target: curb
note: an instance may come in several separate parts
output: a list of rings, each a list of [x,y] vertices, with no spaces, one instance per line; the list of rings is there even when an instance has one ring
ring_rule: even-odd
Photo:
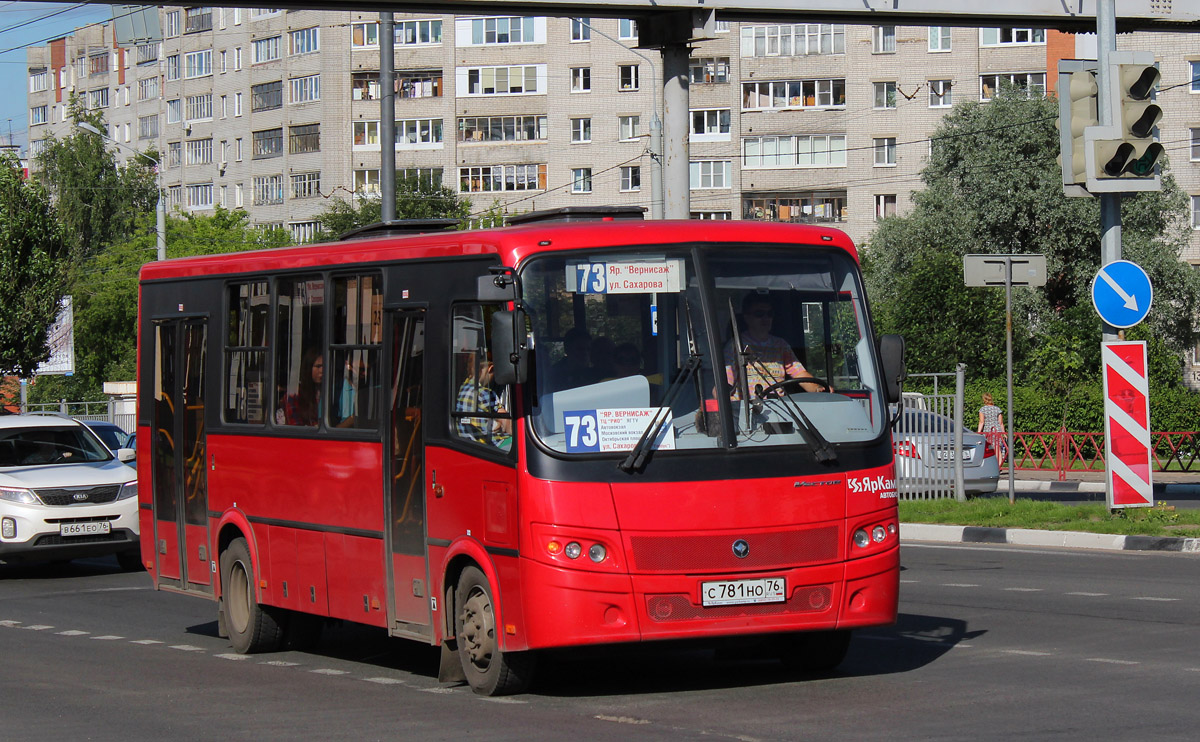
[[[1015,492],[1073,492],[1106,493],[1106,484],[1102,482],[1068,481],[1038,480],[1024,480],[1016,479],[1014,483]],[[1000,489],[1006,488],[1006,477],[1000,476]]]
[[[913,542],[971,543],[982,544],[1006,544],[1028,546],[1057,547],[1125,551],[1162,551],[1200,554],[1200,538],[1151,537],[1147,536],[1098,534],[1082,532],[995,528],[952,525],[901,523],[900,528],[901,540]]]

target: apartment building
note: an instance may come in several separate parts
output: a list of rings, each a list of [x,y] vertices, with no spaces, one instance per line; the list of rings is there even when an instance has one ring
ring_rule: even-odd
[[[380,152],[379,28],[374,13],[168,7],[160,9],[164,42],[117,49],[110,25],[93,25],[28,53],[31,152],[36,154],[46,133],[66,134],[66,102],[71,93],[104,112],[112,139],[134,149],[154,148],[161,154],[163,183],[173,207],[200,212],[220,205],[246,208],[256,223],[286,225],[298,240],[308,238],[328,200],[378,192]],[[690,67],[690,198],[693,217],[827,221],[863,241],[880,218],[907,209],[929,151],[929,137],[956,101],[989,99],[1005,79],[1039,94],[1054,87],[1057,59],[1086,55],[1087,39],[1040,29],[720,23],[714,38],[695,45]],[[651,206],[649,128],[662,109],[656,93],[662,66],[656,51],[637,49],[637,25],[630,20],[396,14],[396,164],[401,175],[437,179],[470,199],[478,213],[496,204],[511,212],[568,205],[621,204]],[[1200,97],[1200,57],[1187,34],[1148,33],[1120,36],[1120,47],[1154,50],[1163,70],[1161,131],[1176,179],[1190,195],[1195,236],[1186,258],[1200,265]]]

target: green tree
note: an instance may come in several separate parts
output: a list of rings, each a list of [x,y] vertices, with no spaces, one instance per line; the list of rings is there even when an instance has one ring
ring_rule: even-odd
[[[470,202],[449,188],[426,180],[413,178],[398,181],[396,185],[396,219],[453,218],[465,222],[470,213]],[[320,242],[336,240],[347,231],[381,221],[382,203],[380,198],[362,198],[357,206],[342,199],[334,200],[329,207],[316,218],[322,228],[315,241]]]
[[[1063,196],[1058,163],[1057,102],[1007,86],[989,103],[968,102],[955,107],[934,136],[929,162],[922,174],[925,189],[914,194],[914,208],[906,215],[885,220],[867,242],[864,264],[882,330],[903,332],[911,352],[910,371],[949,371],[955,362],[967,363],[973,374],[995,375],[1003,366],[1003,290],[962,287],[962,255],[970,253],[1044,253],[1047,257],[1049,283],[1042,289],[1014,289],[1014,351],[1018,373],[1029,376],[1081,362],[1093,373],[1098,372],[1099,320],[1090,309],[1090,284],[1100,264],[1098,200]],[[1147,324],[1178,355],[1193,341],[1191,324],[1200,290],[1200,279],[1178,259],[1186,241],[1186,198],[1167,175],[1162,191],[1123,198],[1124,255],[1145,266],[1155,286],[1155,303]],[[1029,357],[1034,339],[1057,338],[1055,347]],[[1060,353],[1081,354],[1074,361]],[[955,337],[947,328],[971,338]]]
[[[56,317],[64,288],[63,257],[66,251],[61,230],[49,195],[42,186],[24,179],[18,162],[11,154],[0,155],[0,308],[0,372],[31,376],[36,365],[48,357],[47,332]]]

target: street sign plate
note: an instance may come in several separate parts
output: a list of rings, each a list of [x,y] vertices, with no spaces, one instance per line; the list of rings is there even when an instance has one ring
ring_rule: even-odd
[[[1105,414],[1104,423],[1106,458],[1107,503],[1109,508],[1142,507],[1153,505],[1152,464],[1149,418],[1146,343],[1141,341],[1102,342],[1102,364]]]
[[[971,254],[964,256],[964,277],[966,286],[1005,286],[1007,267],[1011,262],[1011,286],[1043,286],[1046,282],[1046,257],[1041,254]]]
[[[1093,282],[1091,294],[1094,307],[1103,321],[1115,328],[1129,328],[1141,322],[1148,314],[1153,298],[1153,290],[1148,276],[1140,266],[1127,260],[1119,260],[1102,266]]]

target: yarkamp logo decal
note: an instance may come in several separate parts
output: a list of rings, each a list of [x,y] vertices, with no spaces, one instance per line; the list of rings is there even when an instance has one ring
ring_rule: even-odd
[[[881,475],[875,477],[847,478],[847,485],[852,493],[879,493],[880,499],[896,498],[896,485],[894,479]]]

